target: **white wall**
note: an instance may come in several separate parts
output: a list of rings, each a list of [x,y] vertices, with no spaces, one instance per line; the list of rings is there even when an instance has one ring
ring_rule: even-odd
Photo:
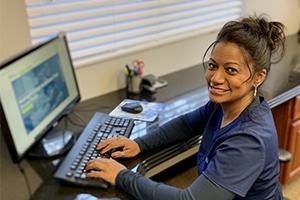
[[[282,22],[286,27],[286,35],[290,35],[299,31],[300,25],[300,0],[275,0],[277,1],[271,0],[244,0],[245,4],[245,11],[246,15],[247,15],[255,13],[259,14],[260,13],[264,13],[268,14],[271,18],[273,20]]]
[[[216,33],[211,33],[186,40],[131,55],[121,57],[103,62],[80,68],[76,68],[76,73],[82,98],[84,100],[125,87],[125,78],[123,75],[123,67],[134,59],[140,59],[144,61],[146,65],[144,74],[152,73],[159,76],[174,72],[184,68],[192,66],[201,62],[202,56],[204,51],[210,43],[214,40]],[[1,0],[1,30],[0,61],[29,46],[30,40],[26,18],[26,13],[23,0]],[[299,0],[277,0],[276,3],[272,0],[244,0],[245,4],[245,13],[250,15],[254,13],[266,13],[274,20],[282,21],[286,26],[288,35],[295,33],[299,30],[300,13]]]

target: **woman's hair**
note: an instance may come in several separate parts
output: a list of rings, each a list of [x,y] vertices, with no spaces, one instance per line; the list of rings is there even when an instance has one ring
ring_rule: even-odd
[[[221,42],[228,43],[233,43],[237,45],[240,49],[243,55],[251,73],[252,74],[260,71],[264,69],[268,72],[272,63],[275,63],[280,61],[284,54],[284,41],[285,43],[284,25],[279,22],[272,22],[263,17],[253,16],[255,17],[251,17],[243,18],[238,21],[230,21],[225,24],[222,28],[217,36],[216,41],[211,44],[206,51],[203,57],[203,64],[205,67],[204,59],[207,53],[210,48],[214,48],[216,44]],[[250,68],[250,62],[253,67],[253,72]],[[250,79],[253,76],[251,74]]]

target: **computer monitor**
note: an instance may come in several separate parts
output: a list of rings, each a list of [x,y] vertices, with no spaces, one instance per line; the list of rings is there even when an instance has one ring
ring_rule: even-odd
[[[56,35],[44,42],[29,49],[6,62],[0,66],[0,112],[1,130],[11,155],[13,162],[17,163],[21,161],[25,155],[37,145],[43,143],[44,149],[35,151],[34,155],[45,155],[52,156],[58,154],[67,143],[71,141],[72,135],[68,131],[55,128],[61,118],[70,112],[72,108],[80,99],[80,95],[67,43],[66,34],[62,32]]]

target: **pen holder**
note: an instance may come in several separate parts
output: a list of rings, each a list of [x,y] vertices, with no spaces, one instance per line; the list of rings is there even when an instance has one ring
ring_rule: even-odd
[[[140,75],[137,75],[133,76],[126,76],[127,82],[127,91],[128,93],[137,94],[141,93],[142,89],[142,76]]]

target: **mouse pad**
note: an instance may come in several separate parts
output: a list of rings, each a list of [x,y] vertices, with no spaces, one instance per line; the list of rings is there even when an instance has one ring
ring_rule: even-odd
[[[118,117],[125,117],[132,118],[137,120],[149,122],[153,122],[164,108],[165,106],[163,103],[151,102],[142,101],[129,99],[125,99],[108,115]],[[136,114],[130,113],[127,112],[122,110],[121,107],[125,104],[130,102],[136,102],[142,105],[143,109],[141,113]]]

